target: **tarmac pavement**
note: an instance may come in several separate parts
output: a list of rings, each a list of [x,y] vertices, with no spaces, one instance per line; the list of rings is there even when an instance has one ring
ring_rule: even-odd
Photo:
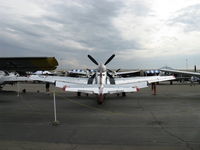
[[[63,150],[87,150],[91,149],[110,150],[123,150],[127,149],[150,150],[200,150],[200,85],[191,86],[189,85],[172,85],[166,84],[157,86],[157,96],[152,95],[151,88],[142,89],[138,92],[129,94],[125,97],[113,95],[107,96],[104,105],[98,105],[96,101],[96,96],[92,95],[87,96],[83,95],[79,97],[72,93],[64,93],[61,89],[56,89],[57,117],[61,124],[57,126],[51,126],[54,119],[53,106],[53,96],[51,92],[49,94],[45,93],[45,86],[42,84],[20,84],[20,91],[24,88],[28,91],[17,96],[17,86],[6,85],[0,93],[0,149],[5,150],[52,150],[56,149]],[[53,91],[53,86],[50,91]]]

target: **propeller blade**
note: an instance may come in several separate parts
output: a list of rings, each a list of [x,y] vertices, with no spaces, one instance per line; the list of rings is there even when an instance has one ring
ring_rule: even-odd
[[[113,73],[113,71],[107,68],[108,71]]]
[[[113,78],[111,74],[107,72],[107,76],[110,78]]]
[[[97,65],[98,65],[98,63],[92,56],[88,55],[88,57],[91,61]]]
[[[88,79],[88,83],[86,84],[92,84],[94,79],[96,75],[96,73],[95,73]]]
[[[104,65],[107,65],[115,56],[115,54],[113,54],[105,63]]]

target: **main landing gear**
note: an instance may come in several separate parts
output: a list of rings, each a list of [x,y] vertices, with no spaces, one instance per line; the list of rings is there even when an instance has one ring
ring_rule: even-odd
[[[122,92],[122,97],[126,97],[126,93],[124,92]],[[117,96],[120,96],[120,93],[117,93]]]
[[[103,104],[105,96],[104,94],[99,94],[101,95],[98,95],[97,103],[100,105]]]
[[[81,96],[81,92],[77,92],[77,96],[80,97]]]
[[[152,83],[152,85],[151,88],[152,86],[153,95],[156,95],[156,83]]]
[[[125,97],[126,95],[126,93],[124,92],[122,92],[122,96]]]

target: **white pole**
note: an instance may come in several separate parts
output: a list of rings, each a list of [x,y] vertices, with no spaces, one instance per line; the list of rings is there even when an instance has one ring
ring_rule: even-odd
[[[57,122],[56,107],[56,103],[55,94],[55,88],[53,93],[54,101],[54,116],[55,120],[53,121]]]
[[[52,125],[56,126],[60,124],[60,123],[57,119],[56,108],[56,104],[55,91],[55,86],[54,88],[53,96],[54,100],[54,120],[52,124]]]

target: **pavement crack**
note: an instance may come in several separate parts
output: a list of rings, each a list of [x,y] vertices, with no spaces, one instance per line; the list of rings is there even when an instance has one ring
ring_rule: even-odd
[[[71,134],[69,136],[69,144],[71,145],[72,149],[70,150],[76,150],[78,147],[79,146],[73,143],[73,139],[76,134],[77,130],[75,129],[73,129]]]
[[[194,150],[193,149],[190,144],[190,143],[186,141],[182,138],[173,133],[168,130],[162,125],[162,121],[160,121],[152,111],[149,111],[149,112],[151,115],[153,119],[153,122],[159,126],[165,133],[172,137],[176,139],[180,142],[184,144],[185,144],[186,148],[190,150]],[[145,108],[141,103],[139,99],[138,100],[137,102],[138,104],[143,110],[144,112],[145,110]]]
[[[164,132],[170,136],[175,138],[180,142],[185,144],[186,146],[186,148],[190,149],[188,150],[193,150],[193,149],[189,143],[182,138],[173,133],[168,130],[162,125],[161,121],[159,121],[155,115],[151,110],[150,112],[155,122],[159,122],[157,124]]]

